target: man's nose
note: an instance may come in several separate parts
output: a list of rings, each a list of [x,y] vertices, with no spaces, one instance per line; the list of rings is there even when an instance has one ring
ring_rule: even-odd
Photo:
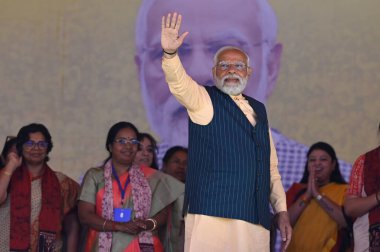
[[[232,65],[229,65],[228,69],[228,73],[231,74],[235,74],[236,73],[236,69],[234,65],[230,64]]]

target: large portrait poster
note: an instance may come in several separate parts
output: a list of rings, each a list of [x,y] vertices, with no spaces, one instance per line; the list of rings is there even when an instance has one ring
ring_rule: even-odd
[[[162,80],[159,39],[161,20],[160,16],[167,11],[173,11],[180,0],[113,1],[89,0],[34,0],[26,1],[0,0],[0,135],[5,141],[6,135],[15,135],[21,127],[32,122],[44,123],[52,134],[54,146],[51,155],[50,166],[77,179],[90,167],[101,163],[107,156],[104,145],[109,127],[119,121],[132,121],[141,131],[153,134],[165,149],[165,145],[186,144],[186,124],[180,123],[186,115],[173,98],[168,96],[168,88]],[[226,43],[249,42],[237,44],[249,50],[255,71],[249,92],[266,104],[271,125],[279,134],[306,147],[317,141],[325,141],[333,145],[340,159],[352,163],[358,155],[378,145],[377,128],[379,124],[380,92],[380,31],[377,26],[380,22],[379,2],[375,0],[356,1],[350,0],[337,0],[329,2],[292,0],[284,1],[270,0],[272,12],[267,7],[259,8],[247,0],[241,2],[242,9],[233,10],[226,18],[223,11],[217,12],[220,5],[193,0],[177,8],[184,13],[183,28],[189,30],[188,43],[181,53],[190,74],[210,85],[213,51]],[[220,38],[205,42],[206,36],[217,30]],[[204,15],[211,6],[213,10],[208,17]],[[141,12],[142,5],[146,5],[145,13]],[[197,10],[197,16],[192,15],[193,9]],[[234,36],[242,36],[238,41]]]

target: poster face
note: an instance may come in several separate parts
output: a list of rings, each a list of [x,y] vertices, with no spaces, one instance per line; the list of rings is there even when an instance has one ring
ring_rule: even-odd
[[[0,89],[0,136],[15,135],[21,127],[32,122],[44,123],[52,134],[54,147],[51,153],[51,166],[77,179],[90,167],[99,164],[108,156],[104,146],[108,129],[117,121],[132,121],[141,131],[152,133],[162,145],[187,144],[186,113],[170,95],[161,70],[161,54],[159,38],[161,16],[170,11],[183,11],[183,31],[190,31],[185,47],[181,49],[184,65],[190,75],[203,84],[212,85],[213,54],[219,47],[230,44],[244,48],[250,56],[254,72],[247,88],[248,94],[265,103],[268,111],[270,125],[287,138],[306,146],[321,140],[331,143],[335,148],[339,158],[352,163],[358,155],[376,146],[380,142],[376,134],[379,121],[380,93],[379,51],[380,31],[376,26],[380,21],[376,12],[379,8],[378,1],[354,1],[340,0],[329,2],[305,2],[300,0],[270,1],[274,12],[248,1],[242,1],[238,6],[245,6],[236,10],[226,5],[205,5],[204,1],[183,1],[182,6],[174,6],[174,1],[166,1],[166,5],[152,1],[102,1],[98,0],[66,1],[31,0],[21,6],[17,1],[0,0]],[[148,6],[145,29],[138,16],[141,7],[149,2],[154,2],[153,9]],[[251,14],[262,10],[264,18]],[[227,8],[231,14],[226,19],[223,8]]]

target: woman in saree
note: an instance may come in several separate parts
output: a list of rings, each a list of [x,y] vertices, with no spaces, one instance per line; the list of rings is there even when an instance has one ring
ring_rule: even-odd
[[[287,202],[290,221],[293,227],[292,239],[287,251],[342,251],[343,241],[343,231],[347,226],[346,218],[342,208],[346,189],[346,184],[340,172],[338,160],[333,147],[326,143],[322,142],[317,142],[311,146],[307,154],[307,161],[302,179],[300,183],[296,183],[291,186],[287,193]]]
[[[17,136],[16,148],[20,156],[14,152],[10,152],[7,156],[7,162],[0,174],[0,221],[2,225],[0,235],[0,251],[62,251],[63,244],[68,251],[76,251],[79,231],[79,223],[77,219],[76,202],[79,191],[79,185],[64,174],[52,170],[47,163],[49,159],[48,155],[53,147],[52,138],[47,128],[41,124],[32,123],[21,128]]]
[[[134,158],[139,147],[138,130],[131,122],[119,122],[112,126],[109,131],[106,142],[106,148],[109,154],[102,167],[92,168],[85,175],[78,204],[80,221],[89,228],[85,241],[84,251],[145,251],[178,251],[178,242],[176,238],[179,232],[181,207],[180,200],[184,191],[183,184],[157,170],[144,166],[134,165]],[[159,237],[159,231],[166,234]]]
[[[345,208],[348,215],[355,219],[353,226],[354,246],[354,251],[380,251],[380,169],[380,143],[377,147],[359,156],[354,163],[351,173],[350,181],[347,192],[345,202]],[[378,131],[378,136],[380,141],[380,124],[379,122]]]

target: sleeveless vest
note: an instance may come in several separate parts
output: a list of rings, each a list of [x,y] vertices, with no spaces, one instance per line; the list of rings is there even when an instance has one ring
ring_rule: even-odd
[[[243,220],[255,224],[259,224],[268,229],[270,225],[269,199],[270,195],[270,147],[267,115],[263,104],[252,98],[245,96],[256,115],[256,126],[253,127],[244,114],[231,97],[214,87],[206,87],[212,102],[214,113],[212,120],[208,125],[199,125],[189,121],[189,153],[185,197],[184,211],[188,211],[189,213]]]

